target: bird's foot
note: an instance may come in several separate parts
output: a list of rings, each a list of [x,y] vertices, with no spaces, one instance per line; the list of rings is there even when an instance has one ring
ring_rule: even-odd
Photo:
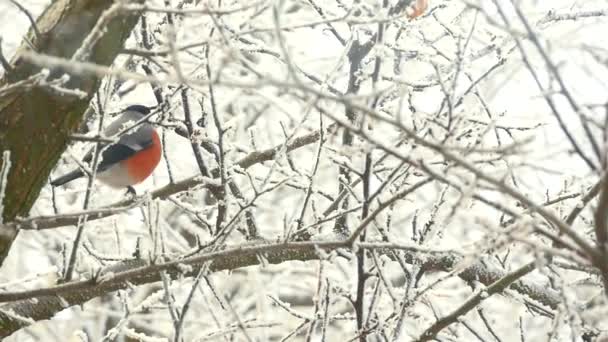
[[[126,195],[127,195],[134,198],[135,197],[137,196],[136,190],[131,186],[128,186],[127,188]]]

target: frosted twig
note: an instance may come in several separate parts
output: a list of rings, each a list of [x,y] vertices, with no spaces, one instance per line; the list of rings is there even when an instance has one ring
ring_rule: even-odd
[[[72,278],[77,259],[78,251],[84,230],[88,218],[86,215],[80,217],[82,218],[79,222],[70,254],[68,263],[64,273],[64,280],[69,282]],[[94,182],[96,178],[97,168],[100,160],[99,158],[102,152],[102,143],[98,141],[95,145],[92,151],[92,158],[91,167],[92,171],[90,176],[89,176],[83,204],[83,209],[85,212],[88,208]],[[97,104],[100,115],[98,127],[98,134],[101,134],[104,128],[105,111],[101,104],[100,93],[97,91]]]
[[[181,15],[212,15],[219,16],[228,15],[244,11],[256,7],[263,6],[266,1],[255,1],[249,4],[241,6],[237,6],[230,8],[215,9],[208,5],[206,5],[201,9],[192,8],[186,9],[178,9],[167,7],[156,7],[145,4],[140,5],[138,4],[126,4],[121,7],[121,10],[140,12],[150,12],[170,14]]]
[[[595,10],[575,12],[562,13],[558,13],[553,10],[550,11],[540,20],[536,23],[539,25],[545,24],[550,22],[567,21],[576,21],[580,19],[590,18],[603,17],[608,16],[608,9],[601,9],[599,10]]]
[[[8,175],[10,171],[12,163],[10,159],[11,151],[5,150],[2,155],[2,165],[0,171],[0,225],[4,223],[4,201],[6,193]]]
[[[536,262],[533,261],[509,273],[503,277],[495,281],[486,288],[481,289],[477,291],[459,307],[451,312],[450,314],[438,320],[430,327],[425,330],[416,341],[420,342],[433,340],[442,330],[463,317],[468,312],[476,307],[480,303],[495,293],[499,293],[506,289],[509,285],[535,269]]]

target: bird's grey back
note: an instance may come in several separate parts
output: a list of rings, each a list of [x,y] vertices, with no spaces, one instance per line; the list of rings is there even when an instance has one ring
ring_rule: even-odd
[[[133,128],[121,136],[120,137],[118,143],[125,145],[136,151],[138,151],[146,147],[151,143],[153,128],[149,123],[141,123],[135,128]],[[137,111],[127,110],[116,120],[109,125],[104,132],[107,137],[115,137],[115,135],[128,128],[131,127],[145,116]]]

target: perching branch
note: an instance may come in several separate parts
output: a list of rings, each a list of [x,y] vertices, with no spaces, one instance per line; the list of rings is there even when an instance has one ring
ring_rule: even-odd
[[[17,229],[30,230],[48,229],[78,224],[82,217],[87,216],[89,221],[96,220],[120,213],[138,206],[143,203],[141,198],[134,198],[117,202],[106,207],[78,213],[47,216],[32,217],[25,219],[17,220],[0,227],[0,235],[10,233],[11,230]],[[261,151],[252,152],[235,163],[239,168],[246,169],[257,164],[274,159],[284,147],[287,152],[291,151],[318,141],[321,135],[320,131],[316,131],[311,133],[295,138],[285,146],[283,144]],[[198,176],[193,176],[178,182],[173,183],[152,191],[149,195],[152,199],[159,198],[166,198],[172,195],[201,186],[208,187],[212,187],[215,183],[209,179]],[[330,125],[324,129],[327,132],[334,130],[336,125]],[[218,174],[218,170],[214,168],[211,172],[215,178]]]

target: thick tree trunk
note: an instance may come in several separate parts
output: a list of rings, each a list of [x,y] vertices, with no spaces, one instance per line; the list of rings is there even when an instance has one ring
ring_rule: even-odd
[[[69,134],[76,129],[99,83],[99,79],[94,76],[84,76],[70,75],[70,79],[63,87],[85,91],[86,96],[81,98],[60,93],[47,87],[29,87],[0,97],[0,151],[10,151],[11,166],[5,193],[3,218],[5,223],[11,221],[20,215],[27,215],[52,169],[66,146]],[[113,5],[113,1],[105,0],[55,0],[44,12],[37,21],[38,35],[32,27],[27,36],[27,40],[32,43],[36,52],[66,58],[71,58],[87,37],[102,14]],[[93,45],[89,55],[85,60],[103,65],[110,65],[116,57],[137,21],[139,13],[131,12],[123,12],[112,18],[108,23],[102,37]],[[4,77],[0,81],[0,88],[20,80],[24,80],[38,72],[42,69],[29,63],[24,59],[24,52],[31,49],[25,40],[11,61],[12,69],[5,72]],[[17,234],[16,230],[0,226],[0,265],[3,263]],[[50,70],[49,79],[60,77],[62,73]]]

